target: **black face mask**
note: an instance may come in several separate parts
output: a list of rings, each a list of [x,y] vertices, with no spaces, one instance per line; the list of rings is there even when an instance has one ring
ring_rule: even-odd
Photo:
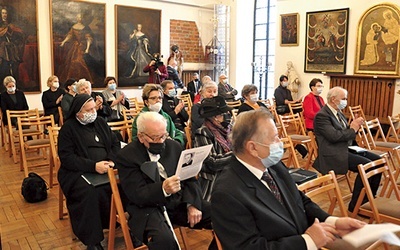
[[[224,119],[221,123],[221,125],[225,128],[227,128],[231,123],[231,115],[229,113],[225,113],[224,115],[223,113],[223,119]]]
[[[199,80],[198,79],[194,79],[194,82],[198,82]]]
[[[165,142],[161,142],[163,143],[149,143],[149,146],[148,151],[153,154],[161,154],[165,148]]]

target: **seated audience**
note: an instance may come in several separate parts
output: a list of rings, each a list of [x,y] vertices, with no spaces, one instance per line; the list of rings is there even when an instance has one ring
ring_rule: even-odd
[[[260,107],[268,109],[267,108],[262,102],[258,101],[258,90],[256,86],[252,84],[248,84],[243,87],[242,92],[242,96],[245,100],[238,109],[238,115],[242,112],[259,109]]]
[[[64,87],[66,91],[66,92],[63,97],[61,103],[61,107],[63,112],[64,120],[68,115],[68,113],[70,109],[73,99],[77,93],[76,85],[77,83],[75,79],[71,78],[65,82]]]
[[[3,115],[3,121],[4,125],[8,125],[7,115],[6,110],[28,110],[29,108],[26,98],[23,92],[16,89],[16,81],[12,76],[8,76],[4,78],[3,83],[6,89],[1,95],[1,108]],[[17,119],[13,117],[11,120],[11,122],[13,126],[17,126]]]
[[[320,95],[322,92],[324,87],[322,81],[317,78],[313,78],[309,84],[309,87],[311,91],[309,94],[304,97],[303,104],[303,114],[305,122],[305,126],[308,131],[313,131],[314,129],[313,121],[315,116],[318,112],[325,104],[323,99]]]
[[[92,90],[91,83],[85,79],[80,79],[77,84],[76,87],[78,92],[76,93],[81,94],[87,94],[91,96],[95,102],[96,105],[97,115],[104,118],[107,121],[112,112],[111,109],[110,105],[106,102],[104,97],[101,93],[97,92],[92,92]]]
[[[168,114],[171,118],[174,123],[176,128],[182,131],[183,131],[186,126],[186,122],[188,122],[189,118],[189,116],[185,108],[185,104],[180,100],[176,97],[176,90],[174,84],[171,80],[166,80],[161,83],[161,86],[163,90],[164,96],[162,104],[162,110]]]
[[[211,203],[212,207],[212,219],[213,227],[224,249],[291,249],[295,250],[318,249],[334,242],[336,237],[340,237],[356,229],[363,227],[365,223],[348,217],[336,218],[326,213],[299,190],[289,173],[287,168],[281,161],[283,153],[283,146],[278,136],[278,132],[270,113],[263,108],[242,113],[237,118],[232,131],[233,156],[220,175],[213,190]]]
[[[53,115],[55,124],[59,124],[59,116],[58,107],[61,106],[61,102],[65,93],[64,89],[63,88],[59,88],[59,80],[57,76],[54,75],[49,77],[47,81],[47,85],[49,89],[43,92],[42,98],[42,102],[44,110],[44,115],[46,116]]]
[[[289,113],[290,111],[288,104],[291,103],[296,103],[301,101],[301,98],[297,99],[298,100],[293,100],[291,93],[291,91],[287,88],[288,84],[288,77],[284,75],[281,75],[279,79],[280,83],[280,85],[275,89],[274,96],[276,104],[276,109],[277,113],[283,115],[281,114]],[[298,110],[299,113],[302,110]]]
[[[145,112],[153,111],[161,114],[167,121],[167,131],[170,138],[177,141],[184,147],[185,145],[185,141],[183,132],[176,128],[171,118],[167,113],[162,110],[162,102],[164,97],[162,89],[160,85],[154,84],[146,84],[143,88],[142,93],[142,97],[145,107],[141,111],[136,117],[133,123],[132,128],[132,139],[136,138],[137,134],[137,118]]]
[[[125,94],[120,90],[117,90],[117,82],[115,78],[116,77],[109,76],[105,78],[104,83],[106,88],[107,89],[103,90],[102,95],[104,96],[104,100],[108,103],[111,108],[111,115],[109,116],[107,121],[120,121],[124,120],[123,114],[122,111],[124,109],[129,109],[130,107],[129,101]]]
[[[222,97],[227,101],[235,101],[235,97],[238,93],[238,91],[231,86],[228,82],[228,78],[225,74],[221,74],[219,77],[218,91],[218,95]]]
[[[193,103],[194,100],[194,97],[198,94],[199,94],[202,84],[200,80],[199,79],[199,75],[198,73],[194,73],[192,77],[192,81],[190,81],[187,85],[187,90],[190,94]]]
[[[201,102],[197,102],[199,103],[195,103],[192,107],[191,114],[191,132],[192,140],[194,140],[194,136],[196,132],[196,130],[202,126],[204,122],[204,118],[201,117],[199,113],[199,109],[201,104]],[[205,81],[207,82],[203,82],[203,85],[200,92],[201,94],[201,100],[214,97],[218,95],[218,88],[216,83],[212,81]]]
[[[232,148],[229,138],[231,130],[230,117],[229,113],[232,109],[231,107],[227,106],[225,101],[220,95],[212,98],[204,99],[199,110],[200,116],[205,119],[202,127],[196,130],[194,147],[198,147],[211,144],[213,146],[208,157],[204,160],[202,169],[199,175],[199,180],[203,193],[203,198],[208,201],[210,201],[212,189],[215,180],[230,159]]]
[[[111,189],[109,185],[94,186],[87,183],[81,176],[83,173],[90,173],[107,174],[108,169],[114,167],[114,163],[116,158],[116,154],[120,149],[120,143],[105,121],[97,116],[95,100],[87,94],[79,94],[74,99],[71,107],[71,111],[60,131],[58,142],[58,153],[60,158],[61,164],[58,174],[58,179],[63,192],[65,196],[68,210],[73,232],[89,249],[103,249],[100,243],[104,238],[103,230],[109,227],[111,194]]]
[[[318,156],[315,161],[313,167],[323,174],[327,174],[330,170],[334,170],[336,174],[347,174],[348,170],[358,173],[358,165],[367,163],[381,158],[379,156],[368,151],[357,153],[353,153],[348,150],[348,146],[354,144],[357,133],[364,121],[362,117],[358,117],[349,124],[347,124],[347,120],[342,111],[347,105],[347,91],[340,87],[334,87],[328,91],[327,98],[327,103],[316,115],[314,119],[314,131],[318,145]],[[348,211],[353,212],[355,206],[358,198],[363,187],[362,181],[359,175],[357,175],[354,185],[352,198],[349,204]],[[374,196],[375,196],[381,180],[381,175],[376,175],[368,179]],[[363,201],[366,202],[367,198]]]
[[[151,249],[178,249],[178,244],[173,235],[173,228],[169,227],[164,212],[165,207],[169,218],[173,224],[195,228],[211,228],[210,211],[209,203],[201,199],[201,189],[195,176],[181,182],[179,176],[175,175],[177,165],[182,149],[181,145],[177,142],[168,138],[167,121],[162,115],[156,112],[144,112],[137,117],[137,137],[118,154],[116,165],[118,167],[121,186],[130,201],[126,209],[130,216],[129,223],[133,236],[147,245]]]

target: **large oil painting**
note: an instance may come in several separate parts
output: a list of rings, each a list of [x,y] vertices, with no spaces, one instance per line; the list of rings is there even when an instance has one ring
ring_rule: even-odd
[[[54,74],[58,76],[61,83],[63,83],[70,78],[77,79],[85,78],[91,82],[93,88],[104,88],[105,68],[105,4],[66,0],[51,0],[51,13],[53,56],[53,68]]]
[[[161,15],[161,10],[148,9],[116,5],[115,9],[116,13],[116,28],[117,34],[116,38],[117,50],[117,57],[118,87],[139,87],[148,82],[148,73],[144,73],[143,69],[152,60],[154,53],[160,53],[160,37]]]
[[[341,9],[312,12],[307,12],[306,19],[307,19],[306,30],[305,68],[304,72],[338,73],[345,73],[346,67],[347,43],[348,31],[349,9]]]
[[[37,93],[41,92],[40,82],[38,44],[37,27],[37,0],[14,0],[5,2],[7,3],[1,6],[0,46],[0,90],[4,91],[3,81],[6,76],[13,76],[16,80],[16,88],[24,92]]]
[[[400,43],[399,39],[400,25],[400,11],[398,7],[394,5],[385,3],[374,6],[367,10],[360,19],[358,27],[357,48],[355,66],[355,73],[360,74],[385,75],[399,75],[399,55]]]

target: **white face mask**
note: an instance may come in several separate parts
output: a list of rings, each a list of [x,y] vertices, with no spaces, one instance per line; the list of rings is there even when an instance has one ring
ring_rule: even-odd
[[[258,101],[258,97],[257,94],[251,94],[249,97],[252,102],[257,102]]]
[[[9,87],[11,88],[7,88],[7,91],[10,93],[14,93],[16,89],[16,87]]]
[[[168,96],[173,97],[177,96],[175,95],[177,94],[175,89],[170,89],[168,92]]]
[[[53,82],[52,85],[52,87],[57,88],[59,88],[59,82]]]
[[[285,82],[282,82],[282,87],[287,87],[288,86],[288,82],[287,81],[283,81]]]
[[[79,116],[76,116],[77,120],[83,125],[88,125],[86,124],[92,123],[96,120],[97,116],[97,112],[92,113],[90,112],[85,112],[87,113],[83,113],[83,118],[81,119],[77,117]]]
[[[227,78],[226,80],[225,78],[222,82],[225,84],[229,83],[228,82]]]
[[[157,113],[161,110],[162,106],[162,105],[163,104],[158,102],[154,104],[150,104],[149,106],[149,110],[152,111],[157,112]]]
[[[317,93],[320,94],[322,93],[323,89],[323,87],[317,87],[316,90]]]
[[[337,106],[339,110],[343,110],[347,105],[347,100],[340,100],[340,102]]]

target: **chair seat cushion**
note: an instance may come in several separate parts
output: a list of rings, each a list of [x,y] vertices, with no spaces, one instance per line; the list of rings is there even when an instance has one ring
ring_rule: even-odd
[[[400,219],[400,211],[399,207],[400,205],[400,201],[399,201],[395,198],[392,199],[383,197],[378,197],[376,198],[375,199],[375,203],[378,209],[379,213],[390,216]],[[367,202],[361,206],[361,208],[369,210],[371,210],[370,202]]]
[[[299,141],[306,142],[311,141],[311,140],[309,136],[301,135],[293,134],[295,135],[290,135],[290,136],[293,142],[294,141]]]
[[[50,140],[48,139],[32,139],[34,140],[29,140],[25,142],[26,146],[30,147],[33,146],[39,146],[48,144],[50,147]]]
[[[395,149],[400,148],[400,144],[392,142],[386,142],[380,141],[376,141],[375,144],[378,147],[390,148]]]

